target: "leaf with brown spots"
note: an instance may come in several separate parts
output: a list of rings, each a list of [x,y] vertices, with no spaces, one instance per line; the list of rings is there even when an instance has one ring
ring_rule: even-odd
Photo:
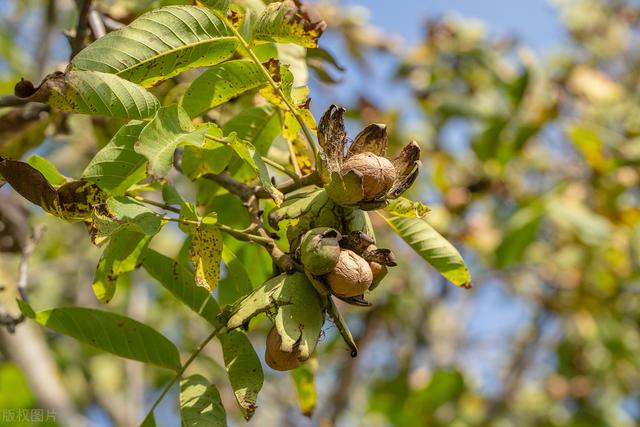
[[[90,218],[94,206],[103,203],[106,199],[106,194],[94,184],[82,180],[69,182],[57,187],[52,186],[42,173],[27,163],[0,157],[0,175],[12,186],[14,190],[30,202],[39,206],[50,214],[71,222],[85,220]]]
[[[189,253],[195,269],[195,277],[196,285],[202,287],[206,288],[209,292],[213,292],[220,278],[220,265],[222,257],[223,240],[220,232],[212,223],[205,223],[206,217],[195,228]]]
[[[159,102],[156,97],[142,87],[136,84],[123,79],[116,75],[93,71],[69,71],[65,73],[58,72],[46,76],[40,85],[35,88],[31,82],[23,80],[16,84],[15,95],[30,101],[46,103],[63,111],[85,114],[109,116],[120,118],[144,119],[153,115],[160,106]]]
[[[311,48],[317,47],[317,43],[318,39],[326,28],[326,23],[313,15],[313,11],[310,6],[301,4],[298,0],[288,0],[281,2],[274,2],[267,6],[258,17],[255,24],[253,33],[256,40],[265,41],[271,41],[283,43],[293,43]]]
[[[191,68],[215,65],[231,57],[236,49],[238,42],[224,23],[211,11],[206,8],[186,5],[162,7],[144,14],[127,26],[100,38],[77,54],[71,61],[70,70],[93,70],[116,75],[129,81],[139,83],[145,87],[154,86],[165,80]],[[208,1],[219,5],[220,1]]]

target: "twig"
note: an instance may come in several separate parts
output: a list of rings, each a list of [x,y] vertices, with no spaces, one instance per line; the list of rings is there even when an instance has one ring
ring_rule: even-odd
[[[88,23],[90,27],[94,37],[96,40],[106,35],[106,30],[105,25],[100,14],[96,10],[92,8],[89,13],[88,18]]]
[[[16,96],[10,95],[6,95],[8,96],[1,96],[0,99],[0,107],[14,107],[23,106],[30,102],[26,99],[20,98]]]
[[[242,46],[250,57],[256,64],[267,81],[272,87],[276,93],[282,100],[291,114],[296,118],[302,129],[306,139],[312,150],[315,159],[318,154],[318,149],[315,143],[312,135],[306,124],[296,108],[291,103],[287,97],[286,97],[281,88],[275,81],[252,49],[250,45],[239,32],[228,20],[225,14],[221,13],[217,13],[218,17],[224,22],[229,29],[239,41]]]
[[[88,15],[91,8],[92,0],[77,0],[79,11],[79,15],[78,22],[76,28],[75,36],[72,40],[71,45],[71,59],[84,47],[84,41],[86,36],[88,25]]]
[[[282,165],[275,161],[268,158],[269,157],[262,156],[261,157],[264,162],[278,171],[288,176],[295,182],[299,181],[301,179],[300,178],[297,173],[286,168]]]
[[[28,262],[35,248],[37,243],[41,238],[45,229],[45,225],[40,224],[35,227],[31,236],[26,241],[23,249],[19,266],[18,279],[18,291],[23,301],[28,302],[28,296],[26,290],[28,282]]]
[[[165,210],[170,211],[176,213],[180,213],[180,209],[161,202],[159,202],[145,198],[140,196],[135,196],[131,195],[129,196],[140,202],[161,208]]]
[[[253,227],[255,227],[257,234],[265,240],[264,246],[279,269],[286,272],[297,270],[301,268],[292,257],[283,252],[277,245],[277,243],[266,229],[262,221],[262,210],[260,209],[259,198],[257,194],[257,188],[251,187],[225,174],[207,174],[202,176],[217,183],[231,193],[237,195],[243,201],[249,215],[250,221]]]
[[[284,194],[287,194],[298,189],[308,186],[315,185],[319,186],[323,184],[320,176],[318,172],[314,172],[310,174],[296,180],[289,180],[277,185],[276,188]],[[255,190],[255,194],[262,199],[267,199],[271,198],[268,192],[262,187],[257,187]]]
[[[149,418],[159,404],[175,383],[179,380],[186,370],[206,346],[219,332],[223,330],[225,326],[221,325],[215,329],[209,336],[207,336],[178,371],[171,381],[167,384],[160,395],[155,401],[145,417],[145,419]]]
[[[301,178],[299,176],[296,172],[288,170],[286,167],[275,161],[265,156],[260,156],[263,162],[269,165],[280,172],[290,177],[292,180],[297,181]],[[205,138],[225,145],[230,146],[229,142],[226,138],[205,134]]]
[[[56,21],[56,8],[54,0],[48,0],[47,5],[45,18],[42,27],[36,61],[37,67],[37,77],[42,79],[49,57],[51,42],[51,36],[54,29],[54,25]]]

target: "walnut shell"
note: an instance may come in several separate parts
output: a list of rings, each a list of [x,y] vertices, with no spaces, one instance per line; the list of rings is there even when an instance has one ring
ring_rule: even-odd
[[[370,290],[375,289],[382,280],[388,273],[388,268],[384,265],[374,261],[368,263],[372,271],[373,278],[372,283]]]
[[[281,350],[282,340],[274,325],[271,329],[267,337],[265,355],[265,360],[268,366],[275,370],[282,371],[292,370],[301,366],[304,360],[300,360],[300,354],[297,348],[295,346],[293,352],[286,352]]]
[[[368,289],[372,283],[373,275],[368,263],[354,252],[350,250],[342,250],[337,264],[333,271],[325,276],[325,280],[331,289],[332,293],[341,297],[351,297],[360,295]]]
[[[363,186],[364,200],[375,200],[385,195],[392,187],[396,178],[396,170],[392,163],[387,159],[368,152],[353,155],[342,164],[341,173],[343,176],[352,170],[363,176]]]

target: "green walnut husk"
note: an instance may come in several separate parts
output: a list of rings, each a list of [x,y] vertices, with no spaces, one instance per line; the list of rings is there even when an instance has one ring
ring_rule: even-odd
[[[339,232],[334,229],[327,227],[320,227],[310,230],[303,236],[300,247],[300,260],[306,271],[314,275],[318,276],[326,274],[332,271],[336,267],[341,250],[339,243],[341,236]]]

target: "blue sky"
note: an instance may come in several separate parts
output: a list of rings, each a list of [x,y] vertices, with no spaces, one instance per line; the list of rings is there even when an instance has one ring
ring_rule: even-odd
[[[536,53],[540,57],[545,57],[562,45],[565,33],[556,9],[549,0],[408,0],[400,1],[376,0],[369,1],[359,0],[342,0],[337,2],[349,6],[361,6],[369,10],[369,21],[387,33],[401,36],[405,42],[402,48],[409,48],[419,42],[423,36],[427,19],[452,15],[456,15],[466,19],[474,19],[485,23],[487,29],[492,36],[514,36]],[[360,94],[364,94],[376,104],[389,108],[405,110],[404,118],[411,121],[412,117],[406,112],[415,110],[406,104],[411,97],[405,85],[392,83],[396,65],[389,55],[371,53],[368,58],[375,66],[368,69],[361,68],[344,53],[340,39],[329,32],[323,36],[319,45],[329,50],[346,69],[344,73],[334,75],[343,81],[338,85],[325,85],[311,80],[312,110],[315,115],[320,115],[330,103],[338,103],[348,107]]]
[[[414,42],[420,38],[423,32],[422,25],[427,17],[435,17],[453,13],[469,18],[476,18],[486,22],[494,35],[515,35],[538,52],[544,52],[549,48],[558,44],[563,35],[563,30],[558,18],[557,12],[548,0],[412,0],[399,1],[377,0],[370,1],[351,0],[344,0],[340,3],[351,5],[362,5],[371,10],[371,22],[387,30],[402,35],[408,42]]]

